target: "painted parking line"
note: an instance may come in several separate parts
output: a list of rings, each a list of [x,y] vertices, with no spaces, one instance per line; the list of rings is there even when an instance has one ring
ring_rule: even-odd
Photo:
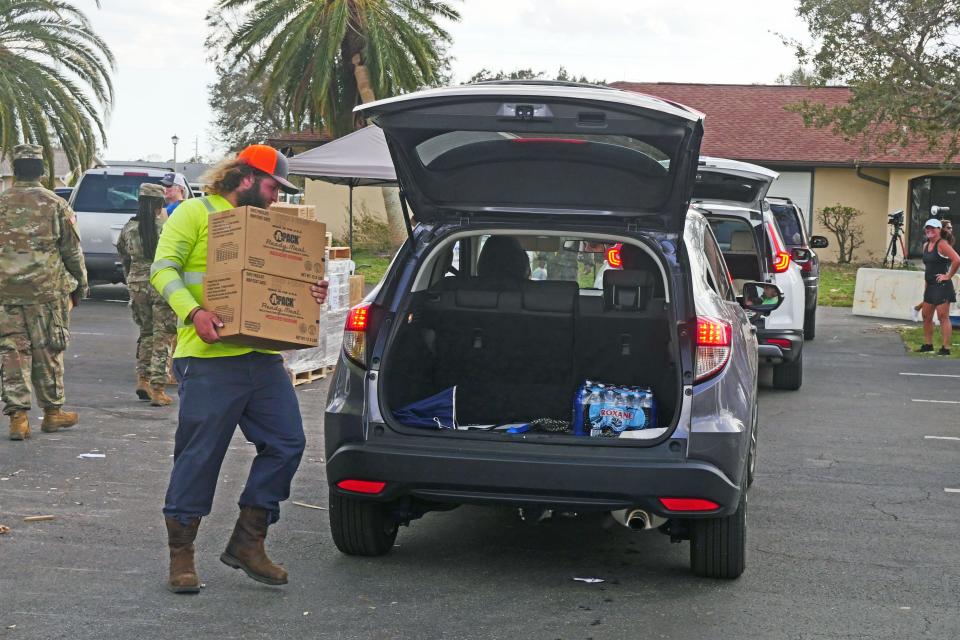
[[[960,493],[960,488],[946,488],[943,490],[947,493]]]
[[[918,399],[912,399],[912,402],[924,403],[945,404],[960,404],[960,401],[946,400],[940,400]]]
[[[954,374],[941,374],[921,373],[903,372],[898,375],[906,376],[927,377],[959,378],[960,378],[960,375]]]
[[[948,436],[941,436],[927,435],[923,438],[933,440],[941,440],[960,441],[960,437]]]

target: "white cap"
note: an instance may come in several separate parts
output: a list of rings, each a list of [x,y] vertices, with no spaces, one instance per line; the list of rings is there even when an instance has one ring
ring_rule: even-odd
[[[924,223],[924,227],[932,227],[940,229],[943,227],[941,221],[935,218],[931,218]]]

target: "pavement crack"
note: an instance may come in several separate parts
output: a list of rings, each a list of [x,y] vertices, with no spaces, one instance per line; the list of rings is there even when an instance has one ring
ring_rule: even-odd
[[[891,517],[895,521],[899,521],[899,517],[895,514],[887,511],[879,507],[876,501],[871,502],[867,503],[876,510],[885,515]]]
[[[818,561],[854,565],[858,567],[869,566],[890,570],[902,570],[904,566],[893,564],[886,564],[875,562],[867,562],[861,559],[853,560],[847,560],[843,558],[821,558],[795,555],[763,548],[757,546],[755,551],[768,555],[780,557],[789,560],[805,562]]]

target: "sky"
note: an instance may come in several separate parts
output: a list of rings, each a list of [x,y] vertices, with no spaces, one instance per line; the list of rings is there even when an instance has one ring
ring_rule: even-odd
[[[462,22],[446,25],[451,34],[454,80],[461,83],[483,68],[493,71],[526,68],[554,73],[561,65],[574,75],[605,81],[737,83],[769,83],[798,66],[792,49],[782,43],[780,35],[806,40],[806,27],[796,15],[793,0],[537,0],[464,0],[459,6]],[[173,157],[172,135],[178,136],[177,161],[199,154],[208,159],[217,159],[225,153],[217,138],[208,104],[208,87],[216,77],[203,45],[208,31],[204,19],[212,0],[102,0],[98,10],[92,0],[75,0],[111,48],[117,60],[115,105],[108,117],[108,145],[103,159],[170,161]]]

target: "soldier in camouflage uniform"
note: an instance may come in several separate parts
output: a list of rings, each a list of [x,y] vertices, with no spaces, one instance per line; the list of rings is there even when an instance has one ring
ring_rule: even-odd
[[[23,440],[30,437],[28,412],[31,407],[31,383],[39,404],[44,410],[42,432],[52,432],[75,425],[79,420],[76,412],[64,412],[64,353],[69,339],[69,310],[88,292],[87,276],[74,214],[65,201],[41,185],[39,180],[44,171],[42,147],[26,144],[15,147],[13,158],[15,184],[0,195],[0,390],[4,404],[4,413],[10,417],[10,440]]]
[[[166,406],[173,402],[164,391],[176,336],[177,319],[170,307],[149,283],[150,272],[161,227],[165,220],[163,188],[158,184],[144,183],[140,186],[138,214],[123,227],[116,246],[122,261],[131,302],[133,317],[140,330],[137,346],[137,359],[136,372],[138,377],[137,396],[144,400],[150,399],[152,406]]]

